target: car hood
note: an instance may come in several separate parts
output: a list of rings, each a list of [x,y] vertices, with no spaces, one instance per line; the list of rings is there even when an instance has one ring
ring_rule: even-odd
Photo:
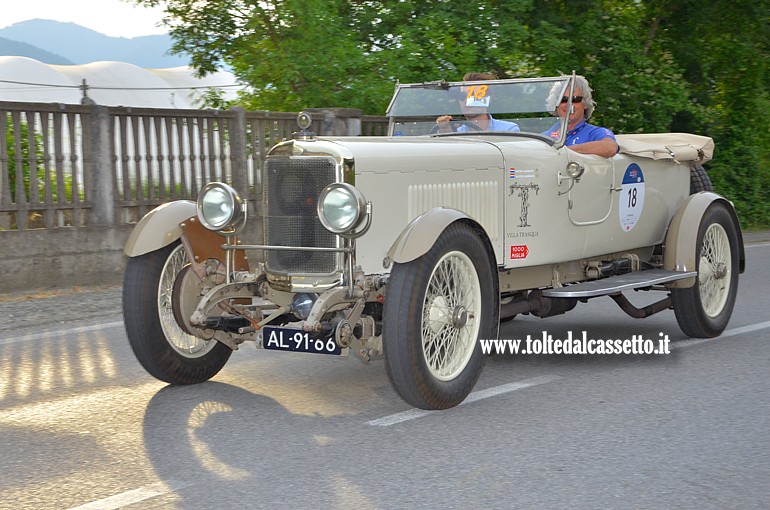
[[[503,149],[526,150],[527,145],[542,150],[546,142],[522,137],[492,136],[484,137],[446,137],[326,137],[308,140],[296,140],[285,142],[281,151],[274,151],[274,153],[284,152],[294,154],[328,154],[336,158],[351,159],[355,162],[355,174],[397,172],[404,173],[434,171],[502,168],[504,164]]]

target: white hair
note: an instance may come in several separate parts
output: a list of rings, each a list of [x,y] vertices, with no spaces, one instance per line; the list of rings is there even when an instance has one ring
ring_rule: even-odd
[[[583,100],[586,120],[590,118],[595,108],[596,104],[592,97],[592,90],[586,78],[580,75],[575,75],[574,89],[580,89]],[[547,101],[549,108],[554,114],[560,103],[562,97],[567,94],[570,88],[569,81],[556,83],[550,92]],[[568,75],[561,75],[565,78],[572,78]]]
[[[594,111],[596,104],[592,97],[592,90],[586,78],[580,75],[576,75],[575,80],[575,88],[580,88],[582,92],[584,108],[585,110],[585,118],[589,119]]]

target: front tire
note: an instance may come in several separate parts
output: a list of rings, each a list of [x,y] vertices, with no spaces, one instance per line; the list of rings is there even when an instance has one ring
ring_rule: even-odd
[[[460,404],[471,391],[482,371],[485,359],[478,342],[479,338],[495,338],[497,334],[499,307],[499,294],[493,261],[484,243],[472,226],[457,221],[445,230],[426,254],[410,262],[395,265],[391,273],[384,310],[383,331],[383,345],[388,376],[396,392],[410,405],[424,409],[446,409]]]
[[[190,334],[177,323],[174,314],[174,300],[179,300],[181,296],[174,296],[175,282],[187,265],[185,251],[180,242],[177,241],[161,249],[129,259],[125,271],[123,291],[123,309],[125,328],[130,345],[137,359],[149,374],[162,381],[174,384],[193,384],[206,381],[218,373],[226,363],[232,352],[230,348],[214,339],[206,340]]]
[[[697,278],[695,285],[689,288],[673,289],[671,296],[676,318],[681,330],[690,337],[709,338],[719,336],[727,326],[736,300],[739,270],[738,234],[731,216],[724,204],[716,202],[707,209],[700,222],[696,246]]]

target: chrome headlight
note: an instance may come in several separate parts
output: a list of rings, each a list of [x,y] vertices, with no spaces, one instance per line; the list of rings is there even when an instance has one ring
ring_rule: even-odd
[[[320,194],[317,208],[320,221],[325,228],[333,233],[342,235],[351,233],[361,225],[367,217],[367,203],[362,193],[352,185],[345,183],[332,183],[323,189]]]
[[[212,182],[203,187],[197,199],[197,215],[202,225],[209,230],[227,233],[236,233],[245,226],[247,216],[246,205],[235,190],[227,184],[216,182]]]

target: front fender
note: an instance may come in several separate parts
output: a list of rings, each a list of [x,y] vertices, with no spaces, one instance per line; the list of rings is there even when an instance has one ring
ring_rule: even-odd
[[[720,201],[727,205],[738,234],[739,269],[742,274],[745,267],[745,254],[742,235],[739,222],[732,203],[723,197],[713,192],[701,192],[689,196],[671,220],[665,238],[663,262],[663,269],[677,271],[698,271],[698,266],[695,256],[697,249],[698,235],[701,219],[710,205],[716,201]],[[695,278],[689,278],[673,282],[666,286],[683,288],[692,286],[695,282]]]
[[[129,236],[124,248],[126,255],[130,257],[136,257],[159,249],[170,244],[181,237],[183,232],[180,224],[192,217],[196,216],[196,203],[188,200],[180,200],[163,204],[147,213],[138,223]]]
[[[444,230],[452,223],[461,219],[468,219],[473,221],[468,215],[456,209],[441,207],[437,207],[426,212],[411,221],[391,246],[387,254],[386,260],[401,263],[409,262],[425,254],[433,245]]]

